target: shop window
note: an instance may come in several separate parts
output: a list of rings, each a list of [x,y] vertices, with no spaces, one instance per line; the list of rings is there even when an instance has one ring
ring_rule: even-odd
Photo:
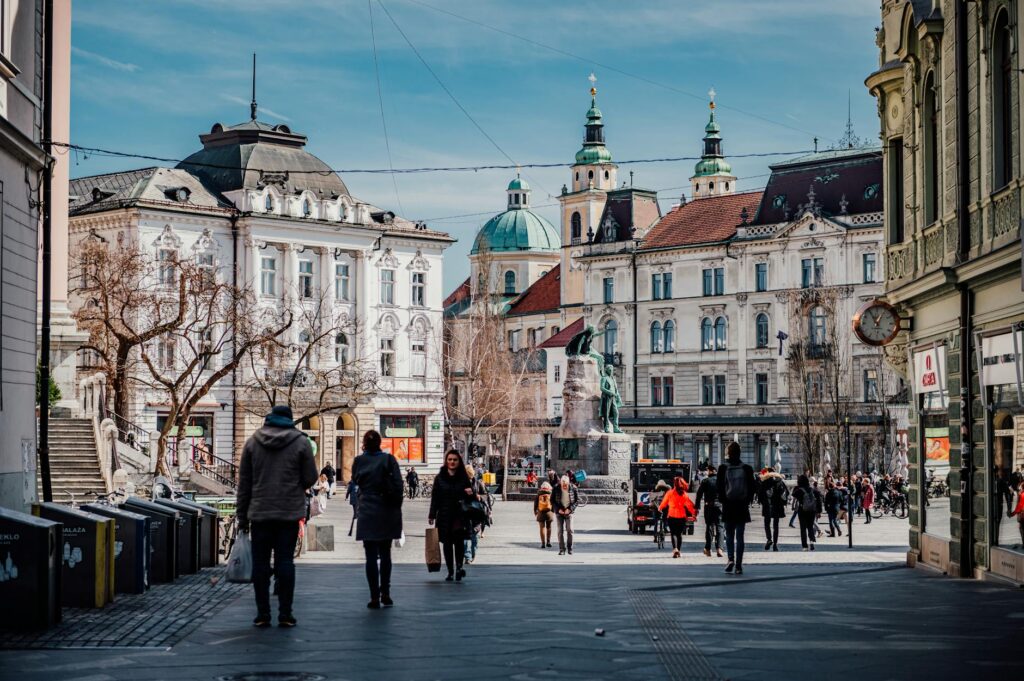
[[[418,416],[380,415],[380,430],[382,437],[381,450],[393,454],[400,463],[425,463],[425,417]]]
[[[949,488],[950,458],[950,445],[948,413],[945,409],[922,413],[921,420],[923,438],[921,444],[923,451],[922,461],[924,485],[925,491],[921,494],[924,501],[923,518],[923,528],[928,534],[946,539],[951,539],[950,518],[950,498],[947,492]],[[892,474],[901,474],[903,471],[893,470]]]
[[[1013,415],[1008,410],[1002,409],[996,412],[992,420],[993,448],[992,452],[993,472],[994,479],[992,483],[995,493],[992,500],[993,536],[993,544],[1005,548],[1024,552],[1024,523],[1020,522],[1020,516],[1008,516],[1017,508],[1024,493],[1024,449],[1020,445],[1021,441],[1019,437],[1024,434],[1024,414]]]

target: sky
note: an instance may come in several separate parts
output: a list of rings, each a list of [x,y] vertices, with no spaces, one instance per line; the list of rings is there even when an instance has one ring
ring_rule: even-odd
[[[706,92],[714,87],[725,148],[742,191],[765,185],[770,164],[787,156],[736,156],[808,150],[837,144],[845,130],[849,110],[855,133],[867,144],[878,144],[877,107],[862,82],[879,64],[873,29],[880,23],[878,0],[602,0],[497,2],[490,0],[179,0],[134,3],[125,0],[76,0],[73,8],[71,143],[178,160],[200,148],[198,137],[216,122],[234,124],[249,119],[252,53],[257,52],[257,98],[260,120],[283,123],[308,136],[307,150],[339,170],[562,163],[565,167],[524,169],[536,211],[558,226],[557,197],[582,138],[591,72],[595,74],[608,147],[616,161],[699,156],[708,112]],[[445,254],[444,285],[446,294],[468,275],[468,252],[478,227],[505,207],[505,187],[516,171],[498,169],[453,173],[389,174],[341,173],[353,196],[449,233],[458,240]],[[658,190],[663,213],[668,211],[687,187],[694,160],[620,165],[619,180]],[[152,161],[76,153],[72,177],[154,165]]]

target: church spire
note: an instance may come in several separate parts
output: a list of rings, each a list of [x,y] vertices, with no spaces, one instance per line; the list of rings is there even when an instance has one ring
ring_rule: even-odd
[[[603,115],[596,103],[597,90],[596,85],[596,76],[592,72],[588,78],[590,84],[591,106],[586,114],[585,132],[582,149],[576,153],[576,165],[608,163],[612,161],[611,154],[605,146]]]
[[[252,93],[250,105],[250,117],[254,122],[257,118],[256,86],[256,54],[254,51],[253,55],[252,78]]]
[[[703,151],[701,159],[695,166],[694,174],[690,179],[694,198],[734,193],[736,177],[732,175],[731,165],[725,160],[722,147],[721,129],[716,119],[716,91],[712,88],[708,91],[710,113],[703,140]]]

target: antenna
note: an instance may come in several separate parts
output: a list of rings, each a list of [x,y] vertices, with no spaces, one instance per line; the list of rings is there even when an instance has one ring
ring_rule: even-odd
[[[252,78],[252,94],[250,106],[250,114],[251,120],[255,121],[257,117],[256,86],[256,52],[253,53]]]

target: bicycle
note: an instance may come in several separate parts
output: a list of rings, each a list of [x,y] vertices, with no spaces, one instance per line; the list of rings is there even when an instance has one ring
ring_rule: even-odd
[[[416,496],[425,499],[430,499],[432,490],[432,485],[427,483],[425,480],[419,483],[418,491]]]
[[[578,490],[578,500],[577,507],[580,508],[587,506],[588,501],[587,496],[582,490]]]
[[[654,542],[659,550],[664,548],[665,542],[665,535],[664,518],[660,513],[655,519],[654,528]]]
[[[906,518],[908,514],[908,506],[906,498],[904,495],[897,493],[891,497],[887,496],[881,497],[871,510],[873,518],[881,518],[888,514],[900,519]]]

